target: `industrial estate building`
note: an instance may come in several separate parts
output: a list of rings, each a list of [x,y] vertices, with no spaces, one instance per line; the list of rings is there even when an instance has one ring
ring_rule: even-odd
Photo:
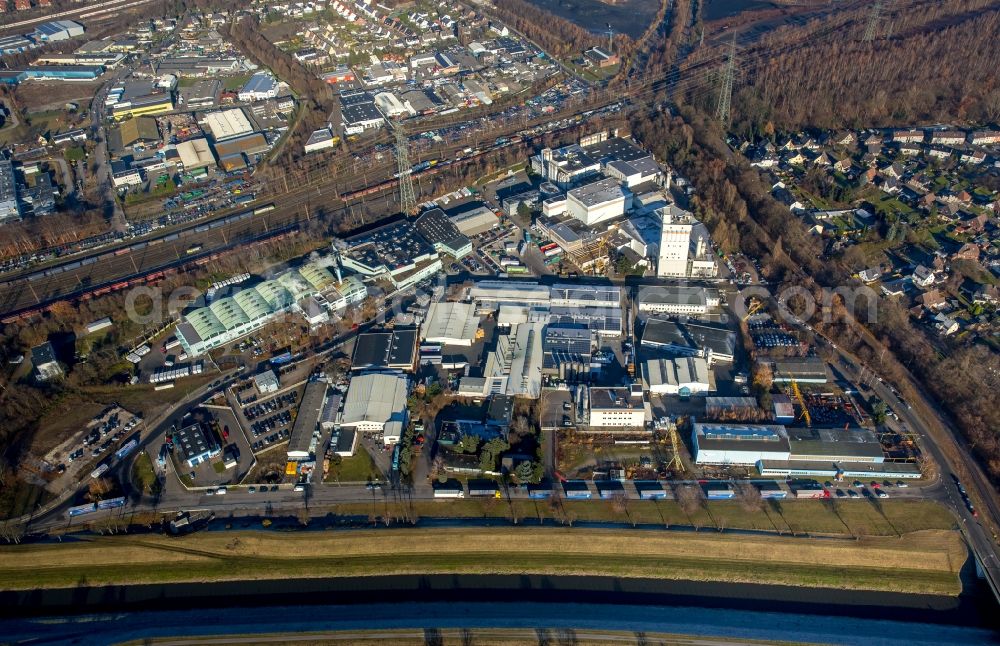
[[[430,306],[426,319],[422,326],[421,335],[425,342],[459,346],[471,346],[476,339],[476,335],[479,328],[479,318],[475,312],[475,306],[471,303],[449,302],[433,302]]]
[[[797,476],[838,478],[843,477],[908,478],[920,477],[919,465],[911,463],[886,463],[884,452],[875,433],[867,429],[855,428],[840,429],[787,428],[781,425],[731,424],[709,424],[694,422],[692,434],[692,452],[697,465],[725,465],[755,467],[762,476],[775,477]]]
[[[589,421],[587,426],[600,429],[615,428],[638,429],[644,428],[647,417],[647,413],[641,390],[634,392],[627,388],[602,388],[590,387],[589,392]]]
[[[290,435],[286,452],[288,461],[303,461],[315,457],[316,446],[320,435],[319,421],[325,405],[327,389],[327,383],[323,381],[310,381],[304,390]]]
[[[288,270],[271,279],[235,292],[232,296],[217,299],[209,304],[186,313],[177,327],[177,336],[188,355],[193,357],[229,343],[266,325],[282,314],[289,312],[303,313],[305,305],[311,298],[329,312],[344,307],[350,302],[358,302],[358,284],[353,281],[338,282],[333,273],[324,266],[316,263],[309,263],[299,268]],[[343,286],[346,293],[339,291]]]
[[[221,454],[221,449],[213,433],[201,423],[196,423],[179,429],[173,436],[173,442],[178,451],[178,458],[189,467],[193,468]]]
[[[649,348],[658,349],[681,356],[699,356],[704,358],[711,364],[715,362],[733,362],[736,345],[736,334],[722,326],[693,321],[682,322],[657,318],[648,318],[645,323],[642,334],[641,344]]]
[[[721,299],[717,289],[697,286],[672,285],[650,286],[640,288],[638,295],[638,308],[640,312],[660,314],[703,315],[712,312],[720,307]]]
[[[363,432],[381,432],[386,446],[399,442],[408,420],[407,400],[409,384],[407,376],[394,373],[364,373],[353,377],[346,396],[341,420],[341,428]]]
[[[412,372],[416,366],[418,344],[417,339],[417,330],[413,328],[398,328],[391,331],[366,333],[358,336],[355,345],[352,361],[352,371],[386,370]]]
[[[646,389],[651,393],[686,396],[709,393],[715,391],[715,383],[714,374],[705,359],[701,357],[681,357],[670,359],[650,359],[643,363],[643,377]]]

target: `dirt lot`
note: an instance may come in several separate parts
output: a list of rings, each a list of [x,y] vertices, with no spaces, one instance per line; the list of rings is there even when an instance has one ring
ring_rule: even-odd
[[[14,91],[14,96],[21,107],[34,111],[62,109],[65,102],[74,102],[80,104],[80,109],[86,109],[103,82],[97,81],[93,82],[29,82],[20,84]]]

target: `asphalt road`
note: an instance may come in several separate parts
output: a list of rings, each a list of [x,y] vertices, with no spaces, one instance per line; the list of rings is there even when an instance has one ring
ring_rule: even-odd
[[[879,378],[871,383],[870,390],[887,404],[917,436],[921,450],[927,452],[938,466],[940,477],[936,486],[928,490],[928,494],[954,511],[958,517],[963,534],[974,552],[995,595],[1000,599],[1000,561],[997,554],[997,544],[988,528],[968,510],[956,482],[959,478],[955,468],[939,444],[939,440],[932,431],[925,420],[899,399],[890,387]],[[858,383],[862,378],[862,364],[858,359],[838,347],[832,346],[837,358],[832,365],[851,382]],[[967,455],[968,464],[975,465],[974,459]],[[824,338],[817,335],[818,340]]]

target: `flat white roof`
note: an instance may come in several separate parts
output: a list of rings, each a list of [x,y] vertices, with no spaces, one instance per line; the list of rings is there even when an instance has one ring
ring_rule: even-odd
[[[344,404],[342,422],[342,426],[354,426],[366,423],[385,424],[393,419],[401,420],[405,414],[408,380],[404,375],[386,373],[371,373],[354,376],[351,380]]]
[[[204,118],[205,124],[217,142],[254,132],[254,128],[241,108],[233,108],[231,109],[207,113]]]
[[[427,319],[423,326],[423,338],[427,341],[451,344],[467,343],[473,341],[479,324],[479,319],[475,312],[475,306],[471,303],[445,302],[435,302],[430,305]]]

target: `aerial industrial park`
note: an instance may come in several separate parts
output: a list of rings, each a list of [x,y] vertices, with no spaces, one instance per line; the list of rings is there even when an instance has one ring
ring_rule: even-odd
[[[998,31],[1000,13],[978,0],[943,7],[921,0],[909,15],[890,3],[585,2],[571,17],[545,0],[231,2],[0,0],[0,360],[0,559],[5,631],[14,641],[195,643],[297,640],[410,643],[670,643],[704,637],[726,642],[981,643],[994,637],[1000,588],[1000,447],[991,395],[997,386],[1000,129],[987,92],[989,71],[971,64],[963,101],[911,96],[886,79],[903,106],[884,114],[852,76],[842,82],[855,97],[831,107],[813,98],[826,93],[790,64],[862,26],[845,58],[883,47],[938,47],[939,31],[972,41]]]

